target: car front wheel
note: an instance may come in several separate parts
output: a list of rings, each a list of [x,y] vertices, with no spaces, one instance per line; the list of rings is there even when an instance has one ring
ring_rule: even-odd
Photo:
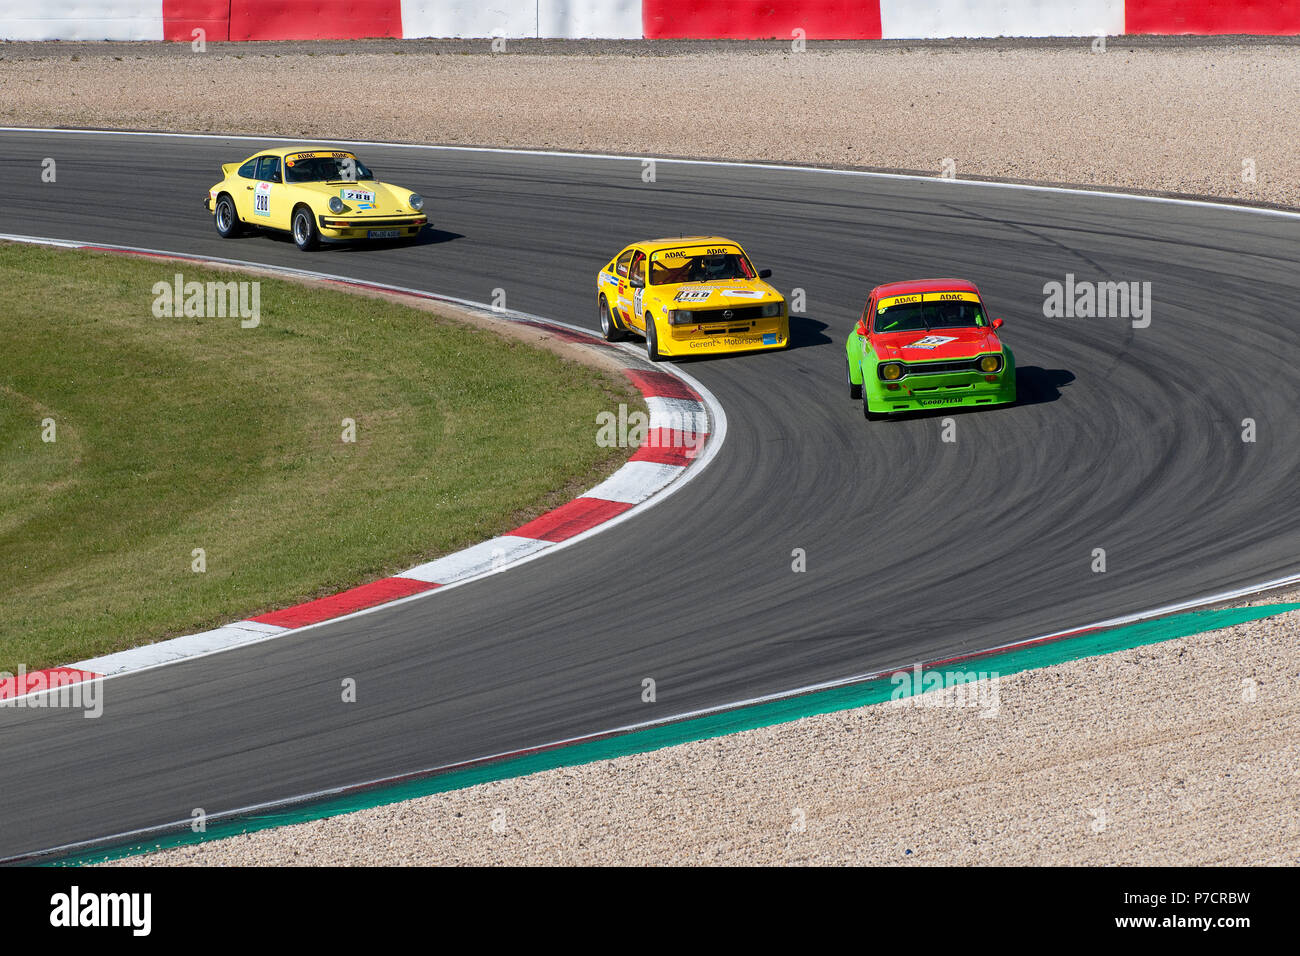
[[[227,195],[223,194],[218,198],[214,215],[215,228],[222,238],[233,238],[238,236],[242,233],[241,223],[236,212],[233,200]]]
[[[310,210],[306,207],[300,207],[294,211],[292,223],[292,231],[294,240],[299,249],[305,251],[310,251],[318,248],[320,240],[320,234]]]
[[[862,406],[865,420],[874,421],[881,420],[888,417],[886,413],[877,412],[872,410],[869,404],[868,395],[864,389],[862,392]]]
[[[854,400],[862,399],[863,395],[863,384],[854,384],[851,379],[851,372],[849,366],[847,356],[846,358],[846,378],[848,382],[849,394],[850,398]]]
[[[656,327],[653,317],[648,313],[645,316],[645,331],[647,356],[650,362],[659,362],[663,359],[658,349]]]
[[[604,339],[610,342],[621,341],[624,337],[624,332],[616,323],[612,316],[607,299],[601,295],[599,307],[599,315],[601,331]]]

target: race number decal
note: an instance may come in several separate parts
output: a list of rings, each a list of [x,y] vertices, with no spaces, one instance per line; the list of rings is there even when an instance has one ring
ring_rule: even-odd
[[[354,158],[350,156],[344,156],[338,159],[338,164],[340,179],[349,182],[357,182],[357,173],[356,162]]]
[[[642,310],[642,301],[644,289],[639,288],[634,292],[633,305],[633,311],[639,316]]]
[[[956,340],[956,337],[943,336],[937,335],[929,335],[905,346],[907,348],[933,349],[939,346]]]
[[[272,184],[268,182],[259,182],[256,187],[254,198],[254,207],[253,211],[255,216],[269,217],[269,197]]]
[[[346,202],[373,203],[375,194],[371,191],[360,189],[342,189],[341,198]]]

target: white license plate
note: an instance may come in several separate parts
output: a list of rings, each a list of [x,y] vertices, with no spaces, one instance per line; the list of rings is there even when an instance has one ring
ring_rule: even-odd
[[[375,239],[382,239],[399,238],[402,230],[394,229],[388,230],[368,230],[368,238]]]

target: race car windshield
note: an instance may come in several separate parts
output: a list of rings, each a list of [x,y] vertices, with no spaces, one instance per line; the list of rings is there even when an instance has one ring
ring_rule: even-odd
[[[651,266],[650,281],[652,285],[664,285],[721,280],[755,279],[754,270],[744,255],[735,252],[710,255],[699,255],[680,259],[652,260]]]
[[[907,303],[878,308],[874,323],[874,332],[914,331],[941,328],[966,328],[986,325],[980,303],[971,301],[940,301]]]
[[[358,160],[354,160],[355,166],[355,177],[345,176],[339,158],[327,156],[316,156],[307,158],[291,158],[293,164],[285,163],[286,182],[296,183],[311,182],[336,182],[358,180],[373,180],[373,173]]]

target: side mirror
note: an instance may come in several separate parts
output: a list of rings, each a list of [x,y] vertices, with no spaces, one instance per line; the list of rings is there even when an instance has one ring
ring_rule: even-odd
[[[629,287],[636,289],[643,289],[645,286],[645,282],[644,278],[636,277],[629,278]]]
[[[864,321],[859,320],[856,329],[857,334],[864,337],[868,336],[868,330]]]
[[[772,275],[772,270],[770,269],[759,270],[758,277],[761,279],[769,279]]]
[[[996,330],[1000,328],[1004,323],[1002,318],[995,318],[992,323],[992,329],[996,331]]]

